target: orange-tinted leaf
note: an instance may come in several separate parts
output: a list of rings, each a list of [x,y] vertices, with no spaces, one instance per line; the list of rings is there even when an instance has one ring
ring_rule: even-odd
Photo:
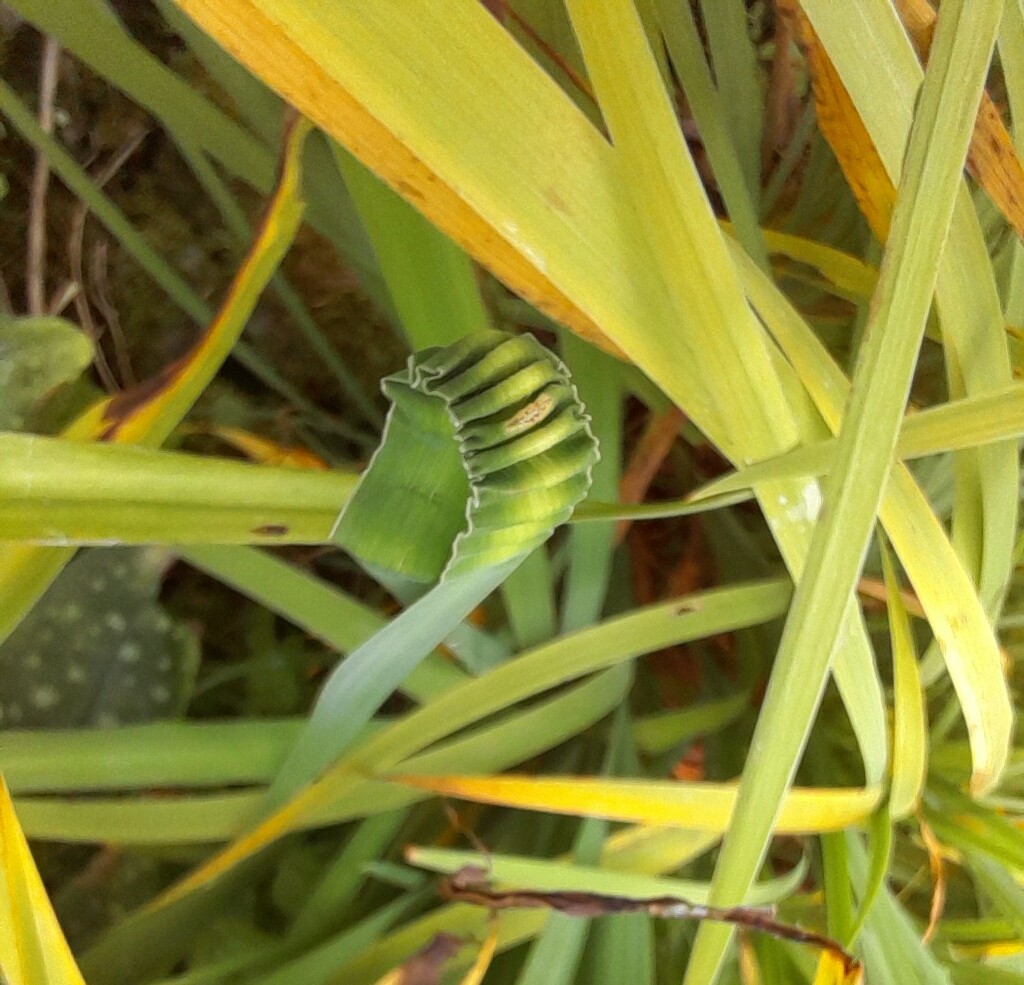
[[[796,0],[779,0],[778,9],[795,24],[797,37],[809,63],[820,129],[832,148],[862,212],[876,236],[884,242],[895,198],[895,188],[856,109],[825,50]],[[989,96],[984,93],[967,157],[967,169],[979,182],[1019,236],[1024,236],[1024,169],[999,111]],[[928,59],[936,14],[928,0],[897,0],[896,6],[923,59]]]
[[[977,180],[1019,236],[1024,237],[1024,169],[998,108],[986,92],[983,96],[967,158],[967,169]],[[930,50],[936,17],[936,12],[927,0],[896,0],[896,6],[922,57],[926,60]]]
[[[777,0],[777,8],[782,15],[791,18],[795,25],[795,34],[808,62],[817,112],[819,129],[830,145],[863,214],[876,237],[883,243],[886,239],[895,199],[895,188],[860,116],[829,56],[810,23],[800,8],[798,0]]]

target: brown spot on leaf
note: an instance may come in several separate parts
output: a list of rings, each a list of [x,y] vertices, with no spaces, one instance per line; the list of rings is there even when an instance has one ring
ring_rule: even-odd
[[[401,965],[397,985],[439,985],[444,969],[444,964],[460,950],[464,942],[462,938],[446,933],[439,933],[427,944]]]
[[[694,612],[701,611],[703,606],[701,601],[697,600],[686,600],[677,606],[674,612],[675,615],[679,616]]]
[[[554,186],[547,186],[543,192],[543,197],[554,210],[566,215],[570,215],[570,210],[569,205]]]
[[[290,528],[287,524],[275,523],[271,523],[256,527],[252,531],[253,534],[259,536],[277,537],[287,534]]]

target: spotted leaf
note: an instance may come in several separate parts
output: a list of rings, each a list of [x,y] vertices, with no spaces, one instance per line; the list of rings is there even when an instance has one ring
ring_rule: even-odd
[[[0,647],[0,726],[10,728],[73,727],[147,721],[177,715],[190,690],[197,662],[197,644],[192,634],[174,622],[156,601],[165,554],[151,549],[106,548],[82,552],[57,579],[33,611]]]

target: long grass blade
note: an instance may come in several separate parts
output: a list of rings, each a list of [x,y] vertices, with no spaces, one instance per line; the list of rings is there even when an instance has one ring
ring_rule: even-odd
[[[998,3],[968,10],[955,2],[944,7],[909,146],[890,237],[839,440],[836,465],[826,489],[826,508],[814,536],[804,575],[798,585],[741,784],[732,830],[725,840],[715,876],[716,902],[732,902],[750,881],[763,858],[774,809],[792,778],[806,735],[776,729],[767,744],[763,737],[778,716],[807,722],[820,697],[842,615],[834,600],[848,597],[858,575],[891,466],[900,421],[937,276],[939,256],[947,234],[974,117],[998,25]],[[997,781],[1007,754],[1012,713],[1004,685],[993,700],[974,692],[963,694],[976,757],[975,786],[983,790]],[[721,928],[706,926],[700,930],[686,978],[687,985],[715,981],[730,934]]]
[[[491,803],[584,816],[595,816],[634,823],[670,825],[718,833],[733,830],[739,785],[695,781],[687,784],[653,781],[601,780],[593,778],[432,776],[388,773],[389,780],[450,796]],[[779,833],[816,833],[840,829],[865,821],[879,801],[880,789],[812,788],[790,788],[774,828]]]
[[[891,553],[884,543],[882,553],[894,670],[894,715],[892,777],[888,809],[893,818],[898,820],[916,810],[924,788],[927,770],[926,700],[917,663],[917,656],[907,611],[903,601]]]

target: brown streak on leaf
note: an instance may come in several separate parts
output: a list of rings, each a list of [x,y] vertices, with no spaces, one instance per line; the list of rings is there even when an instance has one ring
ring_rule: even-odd
[[[778,0],[778,11],[795,24],[797,37],[808,61],[821,132],[832,148],[862,212],[877,238],[884,242],[895,199],[895,188],[852,101],[827,53],[796,0]],[[1024,169],[998,109],[986,92],[982,98],[967,158],[967,169],[981,185],[1018,235],[1024,238]],[[928,0],[896,0],[897,9],[917,48],[922,61],[926,61],[931,45],[936,15]]]
[[[115,440],[119,429],[136,413],[157,400],[162,392],[171,387],[179,376],[186,371],[191,362],[191,356],[201,344],[201,338],[185,356],[165,366],[150,378],[112,396],[103,410],[103,418],[107,425],[97,438],[106,441]]]
[[[278,523],[270,523],[255,528],[252,533],[258,536],[277,537],[282,536],[288,533],[289,529],[288,524]]]

